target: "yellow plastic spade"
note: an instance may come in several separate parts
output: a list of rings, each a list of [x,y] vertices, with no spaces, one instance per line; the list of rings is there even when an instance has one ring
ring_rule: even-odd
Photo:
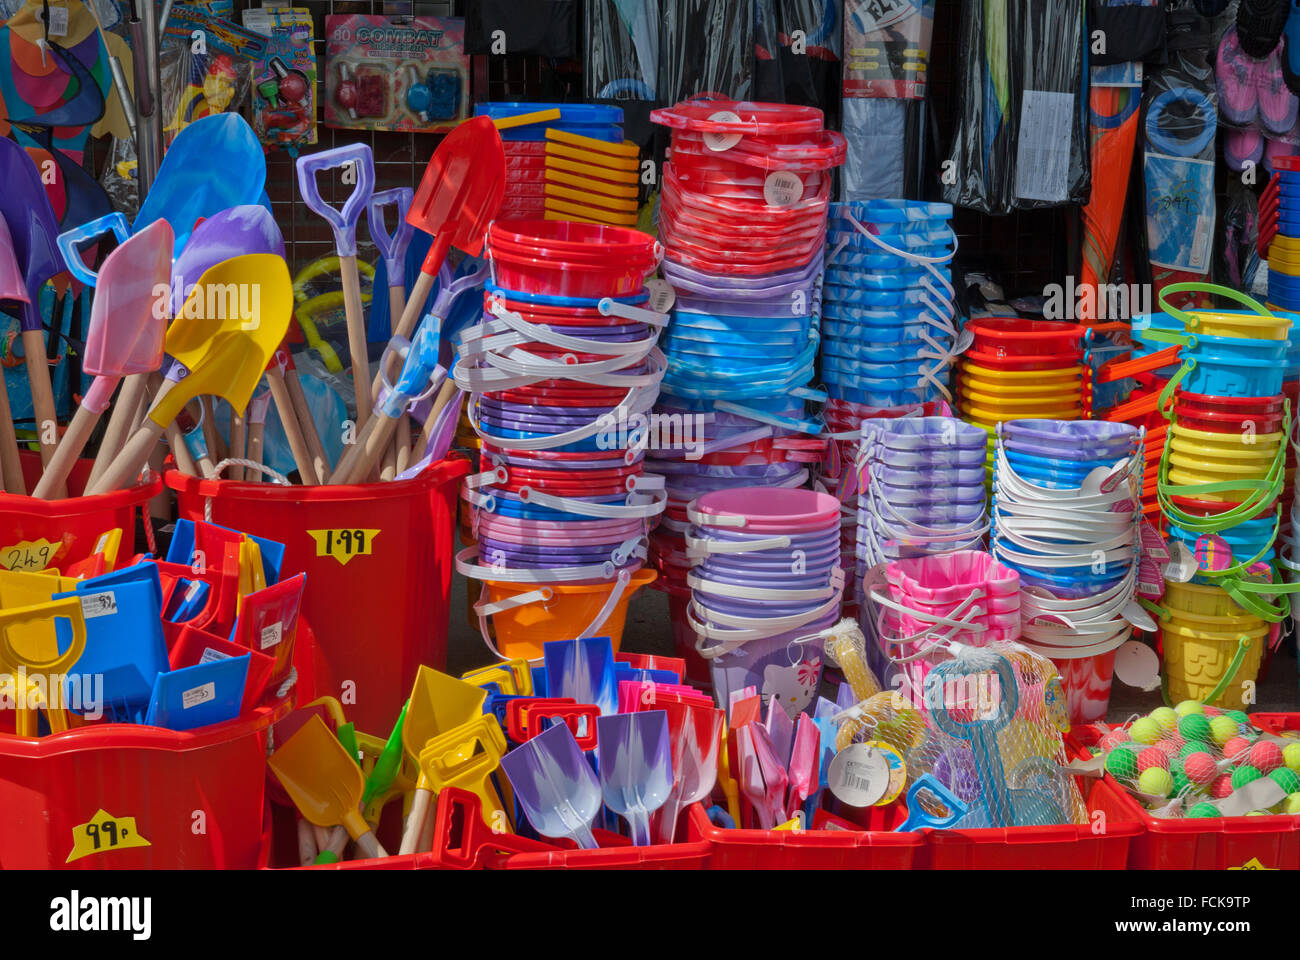
[[[292,312],[292,287],[284,258],[273,254],[250,254],[223,261],[205,271],[168,329],[165,350],[189,372],[176,383],[168,379],[156,396],[144,421],[88,493],[99,494],[122,488],[134,480],[162,434],[190,400],[199,395],[220,396],[238,411],[246,408],[272,354],[285,336]]]
[[[360,768],[319,717],[314,715],[282,746],[269,759],[270,766],[304,817],[313,824],[324,827],[342,824],[366,858],[388,856],[369,828],[359,809],[364,788],[364,778]]]
[[[68,730],[67,714],[58,704],[62,702],[62,677],[80,657],[85,648],[86,632],[80,597],[69,597],[0,611],[0,668],[16,679],[11,685],[11,694],[24,693],[22,700],[15,699],[15,732],[20,736],[37,736],[37,711],[44,709],[53,732]],[[55,643],[52,651],[42,635],[38,643],[30,645],[24,642],[27,631],[13,631],[14,626],[47,623],[52,634],[55,619],[67,619],[71,625],[71,642],[61,654]],[[34,684],[36,697],[32,698]],[[18,678],[24,678],[20,686]]]
[[[238,584],[237,611],[241,609],[243,597],[266,588],[265,572],[259,546],[255,540],[245,537],[240,543],[239,575]]]
[[[519,693],[516,687],[516,675],[507,664],[494,664],[486,667],[477,668],[462,674],[461,679],[466,682],[475,686],[484,687],[490,683],[496,683],[503,695],[515,695]]]
[[[498,769],[501,757],[506,753],[506,740],[496,716],[489,714],[480,716],[430,740],[419,758],[422,779],[432,783],[435,792],[453,786],[474,793],[481,801],[481,813],[485,823],[496,831],[512,826],[501,801],[489,778]]]
[[[52,567],[44,571],[31,572],[0,570],[0,611],[49,603],[55,594],[74,591],[77,579],[59,576]],[[10,642],[29,655],[48,660],[58,654],[54,619],[47,618],[16,624],[4,630]]]
[[[418,759],[428,741],[481,715],[486,693],[483,689],[422,665],[417,672],[408,705],[402,733],[402,742],[407,753]],[[434,788],[422,767],[404,833],[400,853],[415,853],[427,818]]]

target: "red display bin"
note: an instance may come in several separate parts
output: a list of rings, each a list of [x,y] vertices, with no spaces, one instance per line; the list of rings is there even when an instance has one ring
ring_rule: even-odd
[[[69,499],[45,500],[0,492],[0,565],[7,569],[36,571],[52,567],[63,569],[96,553],[100,535],[115,529],[122,529],[122,539],[117,555],[119,562],[128,561],[138,548],[135,542],[137,509],[146,509],[150,500],[162,491],[162,479],[155,476],[130,488],[90,497],[80,496],[93,465],[93,460],[83,459],[75,463],[67,482]],[[42,473],[40,455],[34,452],[20,451],[25,482],[29,490],[34,488]]]
[[[706,841],[710,846],[709,868],[714,869],[913,869],[921,866],[925,839],[921,832],[892,833],[904,820],[905,812],[901,807],[870,808],[867,812],[869,830],[819,829],[794,831],[718,828],[711,823],[703,806],[697,803],[690,808],[687,834],[689,841]]]
[[[140,725],[111,724],[84,727],[39,738],[0,737],[0,869],[250,869],[264,865],[270,845],[265,790],[268,727],[290,711],[289,698],[227,722],[185,732]]]
[[[307,573],[304,612],[314,627],[319,651],[314,694],[336,696],[347,705],[349,718],[363,731],[389,731],[407,698],[419,664],[445,667],[450,582],[454,555],[454,525],[457,487],[470,468],[469,461],[460,457],[435,463],[414,479],[380,484],[324,486],[291,486],[200,479],[169,470],[164,481],[177,493],[180,516],[213,522],[285,544],[282,578]]]
[[[1103,784],[1111,789],[1100,795],[1099,807],[1111,820],[1138,818],[1144,829],[1130,844],[1128,867],[1135,869],[1183,870],[1268,869],[1300,869],[1300,817],[1275,815],[1205,819],[1161,819],[1153,817],[1107,773]],[[1080,740],[1092,747],[1099,738],[1094,727],[1079,728]],[[1300,729],[1298,718],[1288,729]]]

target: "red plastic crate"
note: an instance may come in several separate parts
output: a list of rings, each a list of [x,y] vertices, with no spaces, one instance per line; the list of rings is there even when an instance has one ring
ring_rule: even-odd
[[[1144,832],[1142,822],[1129,811],[1117,807],[1116,787],[1094,778],[1077,777],[1090,818],[1088,825],[1076,824],[959,830],[926,830],[926,866],[933,869],[1002,869],[1123,870],[1128,862],[1132,843]],[[1088,752],[1067,740],[1072,758]],[[1098,810],[1104,813],[1104,828],[1094,832]]]
[[[692,841],[706,841],[710,847],[708,866],[712,869],[911,869],[920,866],[925,839],[920,832],[892,833],[905,817],[900,807],[870,808],[873,830],[823,829],[792,831],[718,828],[711,823],[703,806],[695,803],[688,812],[688,838]]]
[[[1139,819],[1144,829],[1131,843],[1128,864],[1132,869],[1188,869],[1211,870],[1238,869],[1300,869],[1300,817],[1279,815],[1206,819],[1160,819],[1153,817],[1108,774],[1103,778],[1110,791],[1100,795],[1098,808],[1110,818]],[[1086,746],[1093,746],[1099,738],[1094,727],[1082,727],[1077,730]],[[1288,718],[1293,725],[1283,729],[1300,729],[1300,715],[1256,715]]]

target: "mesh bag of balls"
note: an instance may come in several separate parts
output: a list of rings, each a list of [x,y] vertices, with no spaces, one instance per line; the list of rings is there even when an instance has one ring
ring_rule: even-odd
[[[1226,710],[1186,700],[1173,708],[1161,707],[1127,725],[1109,730],[1100,740],[1105,769],[1157,818],[1197,818],[1300,813],[1300,741],[1283,739],[1255,728],[1242,711]]]

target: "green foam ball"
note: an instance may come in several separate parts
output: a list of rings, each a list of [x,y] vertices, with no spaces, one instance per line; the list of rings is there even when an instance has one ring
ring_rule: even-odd
[[[1211,720],[1203,715],[1193,714],[1182,718],[1178,727],[1179,734],[1187,741],[1206,741],[1210,739],[1212,731]]]
[[[1120,780],[1131,780],[1137,776],[1137,766],[1136,751],[1121,747],[1111,751],[1106,760],[1105,768],[1108,773]]]
[[[1269,774],[1270,778],[1288,794],[1294,794],[1300,791],[1300,775],[1285,766],[1274,770]]]
[[[1258,769],[1248,764],[1243,764],[1235,769],[1232,773],[1231,778],[1231,785],[1234,790],[1239,789],[1244,786],[1261,778],[1262,774]]]
[[[1211,818],[1220,816],[1218,809],[1210,803],[1203,802],[1195,805],[1190,808],[1187,813],[1187,818]]]

